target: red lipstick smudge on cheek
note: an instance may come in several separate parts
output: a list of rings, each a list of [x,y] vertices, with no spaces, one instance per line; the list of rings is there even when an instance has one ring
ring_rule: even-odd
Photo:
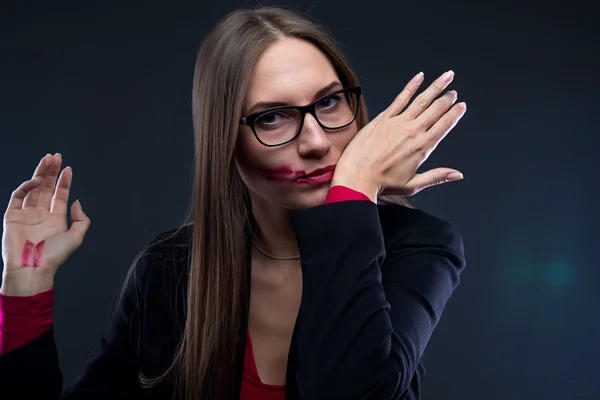
[[[45,239],[36,245],[31,242],[27,240],[24,245],[22,253],[21,267],[27,267],[31,266],[35,268],[41,265],[42,257],[42,251],[45,245]]]
[[[281,167],[268,169],[268,168],[263,169],[263,173],[267,179],[276,181],[281,182],[287,182],[294,181],[301,176],[306,175],[306,171],[303,170],[295,171],[288,167],[285,166]]]

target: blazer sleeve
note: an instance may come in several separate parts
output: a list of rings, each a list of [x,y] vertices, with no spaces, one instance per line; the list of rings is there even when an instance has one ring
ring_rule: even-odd
[[[133,276],[127,283],[122,297],[119,302],[107,333],[101,340],[91,360],[78,375],[75,381],[63,392],[63,378],[59,365],[59,360],[54,335],[53,327],[36,340],[0,356],[0,399],[5,394],[11,394],[6,398],[15,399],[40,400],[76,400],[109,399],[120,400],[139,398],[140,386],[137,379],[137,346],[141,323],[138,310],[141,306],[141,283],[147,269],[147,261],[143,256],[135,267]]]
[[[385,218],[388,237],[384,237],[377,204],[365,201],[349,201],[319,206],[295,212],[291,218],[300,249],[303,275],[303,294],[291,347],[287,383],[291,399],[405,399],[414,388],[413,377],[424,373],[420,362],[427,344],[447,302],[459,282],[459,276],[465,265],[462,240],[457,231],[448,223],[415,209],[387,206],[390,218]]]

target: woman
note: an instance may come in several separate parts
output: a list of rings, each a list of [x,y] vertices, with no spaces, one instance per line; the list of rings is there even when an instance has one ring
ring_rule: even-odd
[[[410,81],[389,107],[368,124],[366,108],[357,79],[343,55],[323,29],[294,12],[276,7],[234,11],[223,19],[206,38],[197,58],[193,92],[196,164],[190,223],[157,236],[134,261],[111,326],[93,359],[62,395],[64,399],[171,399],[418,399],[424,372],[422,354],[465,265],[461,237],[450,224],[411,207],[403,198],[432,185],[463,178],[458,171],[443,167],[417,175],[416,170],[464,114],[464,103],[456,104],[456,92],[448,92],[435,101],[454,76],[450,70],[410,102],[424,78],[421,73]],[[81,244],[90,224],[78,201],[71,206],[72,226],[67,231],[66,212],[73,170],[61,167],[61,154],[44,156],[32,178],[13,192],[6,212],[2,254],[5,267],[0,298],[3,313],[0,370],[3,398],[61,399],[62,381],[52,330],[52,308],[55,272]]]

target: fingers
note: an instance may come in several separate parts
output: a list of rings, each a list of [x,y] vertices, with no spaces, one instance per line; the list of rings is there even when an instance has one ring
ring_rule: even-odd
[[[406,110],[401,114],[405,118],[411,120],[416,118],[424,112],[438,95],[451,83],[454,77],[454,71],[449,70],[433,82],[426,90],[419,94]]]
[[[42,177],[34,177],[33,179],[23,182],[12,194],[10,198],[7,210],[21,209],[25,198],[30,192],[38,187],[42,181]]]
[[[47,173],[44,178],[44,180],[40,187],[41,193],[40,191],[37,207],[42,208],[48,210],[50,209],[51,202],[55,189],[62,162],[62,157],[60,153],[56,153],[56,154],[52,156],[52,162],[48,168]]]
[[[91,224],[91,220],[83,211],[79,199],[71,205],[71,217],[72,223],[70,228],[68,231],[69,236],[71,237],[74,243],[81,244]]]
[[[457,92],[453,90],[446,93],[438,99],[419,116],[417,117],[415,122],[417,122],[424,130],[428,130],[435,122],[439,120],[442,115],[447,112],[457,99]]]
[[[66,216],[67,211],[67,207],[70,189],[72,181],[72,168],[68,166],[63,169],[58,180],[57,186],[51,201],[50,212],[64,216]]]
[[[455,126],[464,115],[466,112],[466,103],[462,102],[455,105],[436,122],[426,133],[429,144],[430,143],[429,147],[435,148],[439,143]]]
[[[424,76],[423,72],[419,72],[405,87],[398,95],[391,104],[384,112],[385,117],[392,117],[396,116],[403,111],[407,104],[417,91],[423,81]]]
[[[456,170],[447,168],[435,168],[437,169],[430,170],[423,173],[417,174],[405,185],[405,189],[412,195],[413,195],[428,187],[451,181],[459,180],[463,179],[463,174]]]
[[[40,178],[40,182],[41,184],[47,173],[48,168],[52,162],[52,155],[48,154],[40,160],[40,161],[33,174],[32,178]],[[38,186],[27,193],[23,203],[23,208],[33,207],[37,207],[38,202],[41,190]]]

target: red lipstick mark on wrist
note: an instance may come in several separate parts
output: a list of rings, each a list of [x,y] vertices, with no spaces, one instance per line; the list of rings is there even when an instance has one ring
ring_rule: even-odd
[[[27,240],[24,245],[22,255],[22,259],[21,263],[22,267],[29,267],[31,266],[35,268],[41,265],[42,257],[42,251],[45,245],[45,240],[42,241],[35,245],[31,242]]]

